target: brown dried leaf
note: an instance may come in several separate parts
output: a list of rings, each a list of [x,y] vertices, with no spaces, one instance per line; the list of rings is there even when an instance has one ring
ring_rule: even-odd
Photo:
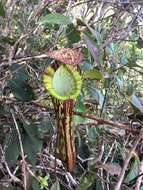
[[[105,163],[107,164],[102,164],[101,167],[102,168],[106,171],[111,175],[115,175],[119,176],[121,172],[121,166],[119,164],[115,163]]]
[[[61,49],[53,51],[50,51],[45,54],[48,55],[50,57],[62,62],[66,64],[73,65],[77,65],[82,62],[83,58],[84,58],[82,53],[74,49],[68,48],[61,48]]]

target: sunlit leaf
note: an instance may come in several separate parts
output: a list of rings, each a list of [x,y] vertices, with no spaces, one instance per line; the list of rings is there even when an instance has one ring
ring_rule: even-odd
[[[57,13],[52,13],[54,14],[49,14],[41,18],[40,23],[43,24],[52,24],[67,25],[71,23],[71,22],[68,17],[64,16],[63,14]]]
[[[102,80],[103,79],[103,75],[102,74],[99,70],[95,69],[91,70],[88,70],[84,71],[83,76],[84,79],[93,79]]]
[[[47,176],[43,177],[39,176],[40,185],[41,189],[42,190],[46,187],[48,186],[48,182],[49,176]]]

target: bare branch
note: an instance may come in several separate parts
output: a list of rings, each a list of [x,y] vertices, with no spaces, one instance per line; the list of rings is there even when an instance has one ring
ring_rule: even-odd
[[[129,125],[123,123],[115,122],[111,120],[107,120],[99,118],[98,119],[95,115],[86,113],[78,112],[74,111],[74,115],[79,115],[77,116],[88,118],[96,121],[96,123],[95,122],[94,125],[96,124],[96,127],[98,125],[104,125],[104,124],[113,126],[119,128],[130,131],[134,132],[138,132],[139,131],[130,127],[130,123]],[[93,123],[89,122],[90,123],[78,124],[81,125],[91,125],[89,126],[93,125]]]
[[[17,131],[19,142],[21,152],[22,162],[22,168],[23,176],[24,186],[24,190],[27,190],[27,185],[26,170],[26,163],[25,158],[24,151],[22,143],[21,135],[19,129],[15,116],[14,112],[11,110],[12,117],[15,125],[15,127]]]
[[[114,190],[120,190],[121,189],[122,181],[123,183],[125,173],[129,164],[131,157],[132,159],[133,152],[135,152],[136,148],[141,140],[142,140],[143,136],[143,131],[141,131],[137,136],[133,145],[133,146],[127,156],[124,162],[124,163],[121,173],[115,186]]]

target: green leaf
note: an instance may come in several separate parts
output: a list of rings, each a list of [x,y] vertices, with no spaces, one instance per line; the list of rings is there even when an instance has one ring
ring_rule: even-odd
[[[27,101],[35,99],[35,95],[32,88],[31,87],[28,83],[29,79],[30,79],[28,74],[25,68],[24,68],[17,64],[13,64],[10,68],[10,69],[12,73],[12,79],[7,81],[7,85],[10,89],[14,96],[18,99],[23,101]]]
[[[40,23],[43,24],[54,24],[63,25],[67,25],[71,23],[71,22],[68,17],[67,17],[62,14],[58,13],[53,13],[55,14],[49,14],[41,18],[41,19]]]
[[[71,66],[62,64],[55,72],[51,67],[48,67],[46,73],[48,74],[44,74],[43,79],[46,88],[50,93],[50,94],[56,98],[61,100],[74,99],[79,95],[81,90],[82,80],[80,75],[76,70],[76,68]]]
[[[120,58],[120,64],[122,65],[126,65],[128,62],[127,56],[125,51],[123,51]]]
[[[5,17],[5,12],[4,7],[1,1],[0,3],[0,15],[1,17]]]
[[[99,64],[99,48],[97,44],[95,44],[95,42],[85,34],[83,34],[83,38],[85,42],[86,43],[89,50],[89,51],[97,64]]]
[[[129,97],[130,96],[135,92],[136,88],[134,82],[135,81],[129,80],[127,82],[127,88],[126,93]]]
[[[70,24],[66,31],[67,39],[68,37],[69,44],[78,43],[80,41],[81,37],[80,36],[80,32],[77,30],[76,29],[72,23],[71,26]]]
[[[97,135],[97,132],[96,127],[91,127],[87,126],[86,128],[86,132],[88,137],[90,140],[91,142],[93,140],[94,142]]]
[[[32,182],[32,190],[40,190],[40,186],[39,182],[35,179],[33,177]]]
[[[17,133],[17,131],[13,129],[11,134],[10,134],[6,136],[5,147],[6,145],[5,156],[6,160],[9,166],[9,167],[13,167],[15,165],[20,153],[20,149]]]
[[[38,127],[34,125],[28,125],[25,123],[23,123],[23,127],[25,131],[25,134],[24,132],[22,136],[23,141],[22,141],[23,143],[24,151],[27,156],[27,158],[33,166],[34,164],[35,166],[37,155],[37,153],[41,151],[42,145],[42,140],[38,138]]]
[[[81,175],[80,179],[80,183],[78,187],[78,190],[90,190],[93,189],[91,190],[95,189],[95,173],[94,175],[92,174],[88,175]],[[99,190],[101,190],[100,188]]]
[[[40,184],[40,189],[43,190],[47,185],[48,187],[48,182],[49,176],[42,177],[40,176],[37,178],[39,178]]]
[[[135,95],[132,95],[131,100],[131,104],[139,111],[143,113],[143,103],[141,99]]]
[[[79,112],[83,112],[84,114],[85,110],[85,105],[84,104],[81,96],[79,96],[76,101],[75,110]],[[74,122],[76,123],[85,122],[86,118],[78,116],[75,115],[74,118]]]
[[[96,189],[102,189],[102,185],[101,181],[97,180],[96,181]]]
[[[123,90],[124,84],[123,78],[116,76],[115,75],[116,82],[119,89],[121,92]]]
[[[133,162],[129,172],[125,179],[125,183],[128,183],[132,180],[138,175],[139,169],[139,165],[140,163],[139,158],[135,158],[134,162]]]
[[[52,122],[50,117],[49,119],[47,116],[43,118],[38,127],[39,135],[37,135],[41,138],[44,138],[42,137],[46,134],[47,137],[51,138],[54,134],[53,122],[52,124],[53,120]]]
[[[103,79],[103,75],[102,74],[99,70],[95,69],[91,70],[88,70],[84,71],[83,76],[84,80],[85,79],[89,78],[87,79],[93,79],[102,80]]]
[[[95,88],[93,89],[91,89],[92,99],[96,101],[97,104],[98,102],[99,106],[99,107],[101,110],[104,102],[104,96],[101,91]]]
[[[112,81],[112,78],[105,78],[104,81],[104,88],[107,89],[109,88]]]
[[[50,189],[53,190],[60,190],[60,185],[58,181],[56,181],[52,186]]]
[[[14,79],[16,80],[10,80],[7,82],[7,86],[8,86],[15,97],[20,100],[25,101],[29,101],[35,99],[35,96],[33,91],[31,87],[26,83],[22,81],[18,80]]]
[[[21,81],[26,82],[30,79],[26,69],[24,67],[20,67],[22,66],[18,64],[12,64],[12,67],[11,65],[10,69],[13,74],[12,79],[13,79]]]

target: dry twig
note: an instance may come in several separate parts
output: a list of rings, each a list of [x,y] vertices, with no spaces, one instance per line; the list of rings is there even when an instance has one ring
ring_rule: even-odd
[[[95,126],[100,125],[109,125],[119,128],[130,131],[134,132],[138,132],[138,130],[136,129],[131,128],[129,123],[129,125],[123,123],[115,122],[111,120],[101,119],[103,118],[97,118],[95,115],[86,113],[78,112],[74,111],[74,114],[79,116],[82,117],[88,118],[96,121],[95,123],[87,122],[89,123],[78,124],[83,126],[86,125],[90,125],[90,126],[94,124]]]
[[[132,158],[133,153],[141,140],[142,140],[143,136],[143,131],[141,131],[137,136],[134,143],[132,148],[128,154],[126,159],[125,159],[123,167],[117,182],[115,186],[114,190],[120,190],[121,188],[122,183],[124,179],[124,176],[126,171],[131,158]]]
[[[12,110],[11,112],[12,116],[15,126],[18,136],[21,153],[22,161],[22,166],[23,178],[24,186],[24,190],[27,190],[27,184],[26,169],[26,163],[25,158],[24,151],[22,143],[21,135],[19,129],[15,116],[14,112]]]

